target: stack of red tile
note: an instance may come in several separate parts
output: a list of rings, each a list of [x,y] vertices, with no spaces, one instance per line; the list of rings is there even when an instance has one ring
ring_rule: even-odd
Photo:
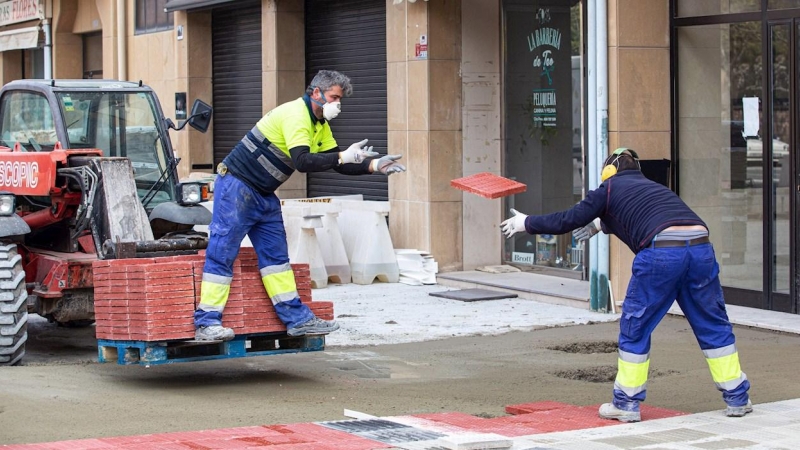
[[[241,296],[240,300],[244,311],[244,328],[240,331],[233,329],[238,334],[247,334],[269,332],[284,331],[285,327],[276,314],[272,302],[267,293],[262,281],[257,256],[253,248],[247,247],[241,249],[238,257],[234,265],[234,284],[237,279],[236,267],[240,268],[241,292],[236,292]],[[290,264],[294,273],[297,291],[301,301],[308,306],[319,317],[326,320],[331,320],[333,316],[332,302],[312,302],[310,271],[308,264]],[[227,326],[226,322],[230,307],[226,306],[223,316],[223,325],[233,328],[233,324]],[[235,299],[233,285],[229,299],[228,306]]]
[[[205,252],[201,250],[200,254],[149,259],[129,259],[94,262],[96,334],[99,339],[152,341],[194,338],[193,313],[199,303]],[[261,279],[257,257],[252,248],[242,248],[234,264],[229,298],[223,313],[223,326],[232,328],[237,335],[285,331],[285,327],[277,316]],[[298,293],[301,299],[320,319],[333,320],[333,302],[312,301],[310,271],[308,264],[292,264]]]
[[[94,302],[97,339],[154,341],[192,338],[194,334],[193,314],[195,294],[191,262],[171,261],[155,262],[158,260],[145,258],[97,261],[93,263],[93,276],[95,289]]]

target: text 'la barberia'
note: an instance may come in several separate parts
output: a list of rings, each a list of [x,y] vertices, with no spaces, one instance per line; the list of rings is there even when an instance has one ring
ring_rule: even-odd
[[[561,45],[562,35],[559,30],[551,28],[540,28],[531,33],[527,38],[529,46],[529,50],[532,51],[541,46],[545,45],[560,49]]]

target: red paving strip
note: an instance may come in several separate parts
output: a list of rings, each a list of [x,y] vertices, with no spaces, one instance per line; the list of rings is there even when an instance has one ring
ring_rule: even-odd
[[[488,172],[484,172],[460,178],[450,181],[451,186],[489,199],[494,199],[519,193],[526,191],[527,187],[526,185]]]
[[[0,446],[3,450],[88,450],[115,449],[132,450],[137,449],[183,450],[238,449],[311,450],[366,450],[396,448],[389,445],[311,423],[230,428],[224,429],[65,441],[48,443]],[[567,431],[616,425],[621,422],[598,418],[597,411],[600,405],[588,406],[578,406],[550,401],[506,406],[506,411],[513,415],[493,418],[483,418],[457,412],[422,414],[411,416],[431,423],[431,427],[443,432],[472,432],[493,433],[508,437]],[[650,420],[680,416],[688,413],[642,405],[642,420]]]
[[[119,449],[130,450],[152,449],[167,450],[248,449],[273,448],[277,450],[366,450],[392,448],[392,446],[327,428],[311,423],[303,424],[250,427],[184,432],[66,441],[36,444],[3,446],[3,450],[32,450],[36,449],[61,450]]]

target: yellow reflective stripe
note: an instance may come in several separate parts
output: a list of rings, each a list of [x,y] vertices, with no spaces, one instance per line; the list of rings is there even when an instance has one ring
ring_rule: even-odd
[[[645,385],[648,379],[649,363],[649,359],[642,363],[631,363],[618,358],[618,372],[616,378],[616,382],[620,385],[629,388],[634,388]]]
[[[266,289],[269,296],[272,297],[291,292],[296,291],[296,285],[293,270],[287,270],[282,272],[270,274],[262,277],[262,282]]]
[[[221,308],[225,306],[230,292],[230,284],[222,284],[203,280],[201,283],[201,296],[200,305],[206,305],[213,308]]]
[[[722,383],[739,378],[742,375],[738,356],[738,352],[717,358],[707,358],[707,362],[712,375],[713,381],[716,383]]]

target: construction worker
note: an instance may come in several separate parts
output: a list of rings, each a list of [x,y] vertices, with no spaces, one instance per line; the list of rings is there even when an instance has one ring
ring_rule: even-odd
[[[405,171],[405,167],[397,162],[401,155],[388,155],[381,157],[363,140],[341,150],[334,138],[329,123],[341,112],[341,100],[353,92],[349,77],[338,72],[323,70],[315,76],[303,97],[281,105],[267,113],[218,166],[215,187],[213,213],[201,287],[201,299],[194,315],[197,340],[229,340],[234,338],[234,330],[222,326],[222,314],[229,295],[233,272],[233,265],[244,237],[248,235],[257,254],[263,283],[279,317],[285,325],[289,336],[325,334],[339,329],[337,322],[318,319],[300,300],[289,258],[280,201],[274,192],[296,170],[306,173],[333,169],[342,174],[353,175],[380,173],[387,175]]]
[[[678,196],[666,187],[648,179],[641,172],[637,154],[632,150],[620,147],[607,158],[601,177],[602,183],[598,188],[588,192],[584,200],[567,210],[547,215],[527,216],[512,209],[513,217],[501,223],[503,233],[508,237],[523,231],[532,234],[561,234],[573,230],[577,240],[586,240],[600,231],[616,235],[636,254],[632,267],[632,277],[627,289],[620,321],[618,369],[613,392],[613,401],[602,405],[599,410],[600,417],[627,422],[640,421],[640,402],[645,401],[649,364],[651,334],[676,300],[689,322],[708,364],[713,379],[727,406],[725,414],[732,417],[741,417],[753,410],[748,393],[750,384],[740,365],[733,332],[726,312],[715,253],[709,239],[707,226]]]

